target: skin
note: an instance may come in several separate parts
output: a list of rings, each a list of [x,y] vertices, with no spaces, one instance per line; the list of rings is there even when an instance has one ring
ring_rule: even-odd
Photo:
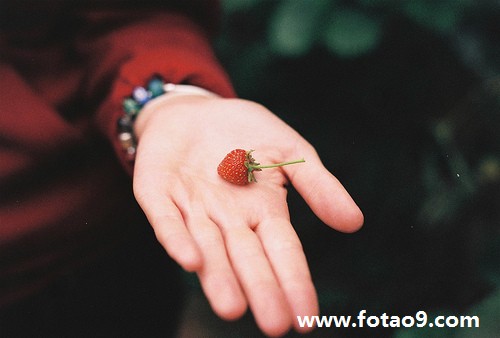
[[[291,224],[287,205],[285,184],[291,183],[319,218],[330,227],[343,232],[354,232],[363,225],[363,216],[361,211],[341,184],[323,165],[314,148],[293,129],[261,105],[240,99],[209,98],[201,95],[179,95],[171,94],[146,105],[135,123],[138,145],[134,176],[134,193],[153,228],[158,240],[172,258],[184,269],[197,274],[207,299],[216,314],[225,320],[233,320],[242,316],[249,306],[260,329],[269,336],[281,336],[292,328],[303,332],[311,329],[298,327],[296,315],[317,315],[319,311],[317,296],[301,244]],[[255,149],[253,155],[259,163],[274,163],[303,158],[307,162],[274,169],[265,169],[255,174],[258,182],[243,186],[236,186],[221,179],[216,172],[217,164],[234,148]]]

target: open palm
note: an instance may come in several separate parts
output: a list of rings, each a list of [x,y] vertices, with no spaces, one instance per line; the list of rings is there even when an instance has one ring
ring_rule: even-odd
[[[242,315],[249,305],[259,326],[267,335],[282,335],[292,326],[299,329],[295,319],[297,315],[314,315],[318,313],[317,298],[300,242],[290,222],[286,198],[286,183],[291,182],[314,212],[327,224],[338,230],[348,232],[357,230],[364,220],[359,209],[337,179],[324,168],[313,147],[296,132],[264,107],[248,101],[236,99],[212,99],[195,96],[180,96],[151,104],[140,115],[136,125],[139,144],[134,173],[134,193],[154,229],[156,236],[171,257],[187,270],[196,272],[206,295],[214,311],[223,319],[235,319]],[[217,174],[217,165],[228,152],[236,148],[255,149],[253,156],[261,163],[274,163],[303,158],[305,163],[260,171],[255,174],[258,182],[241,187],[222,180]]]

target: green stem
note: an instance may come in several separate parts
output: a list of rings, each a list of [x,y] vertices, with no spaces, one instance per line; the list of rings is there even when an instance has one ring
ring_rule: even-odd
[[[292,164],[301,163],[305,162],[304,158],[299,160],[292,161],[288,162],[284,162],[270,165],[252,165],[250,166],[254,169],[261,169],[278,167]]]

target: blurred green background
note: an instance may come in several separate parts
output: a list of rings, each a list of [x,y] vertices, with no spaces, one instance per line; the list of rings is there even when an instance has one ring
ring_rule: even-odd
[[[295,128],[315,146],[326,165],[346,186],[365,213],[365,227],[356,234],[342,234],[331,230],[320,222],[291,187],[289,200],[292,220],[303,242],[318,290],[323,315],[355,315],[363,308],[370,315],[413,315],[421,309],[431,316],[477,314],[482,321],[479,329],[329,329],[317,330],[316,336],[361,337],[500,337],[500,5],[498,1],[449,0],[427,1],[360,0],[356,1],[324,0],[224,0],[223,5],[223,26],[215,47],[240,96],[262,103]]]

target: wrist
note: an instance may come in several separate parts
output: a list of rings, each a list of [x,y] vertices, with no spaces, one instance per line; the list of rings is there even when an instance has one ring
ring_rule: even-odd
[[[169,118],[173,114],[180,112],[183,109],[195,106],[199,106],[208,100],[216,98],[218,96],[207,96],[199,94],[183,94],[174,93],[160,97],[144,107],[140,114],[134,122],[134,135],[138,143],[148,126],[154,123],[169,123],[167,122],[162,122],[165,118]]]
[[[135,87],[131,95],[123,100],[123,105],[124,115],[118,120],[118,138],[124,151],[129,160],[134,160],[136,151],[137,141],[141,134],[144,126],[150,115],[157,111],[164,111],[165,106],[180,99],[184,101],[187,100],[214,98],[219,96],[203,88],[191,85],[175,84],[169,83],[165,84],[161,78],[155,76],[149,82],[146,87]]]

